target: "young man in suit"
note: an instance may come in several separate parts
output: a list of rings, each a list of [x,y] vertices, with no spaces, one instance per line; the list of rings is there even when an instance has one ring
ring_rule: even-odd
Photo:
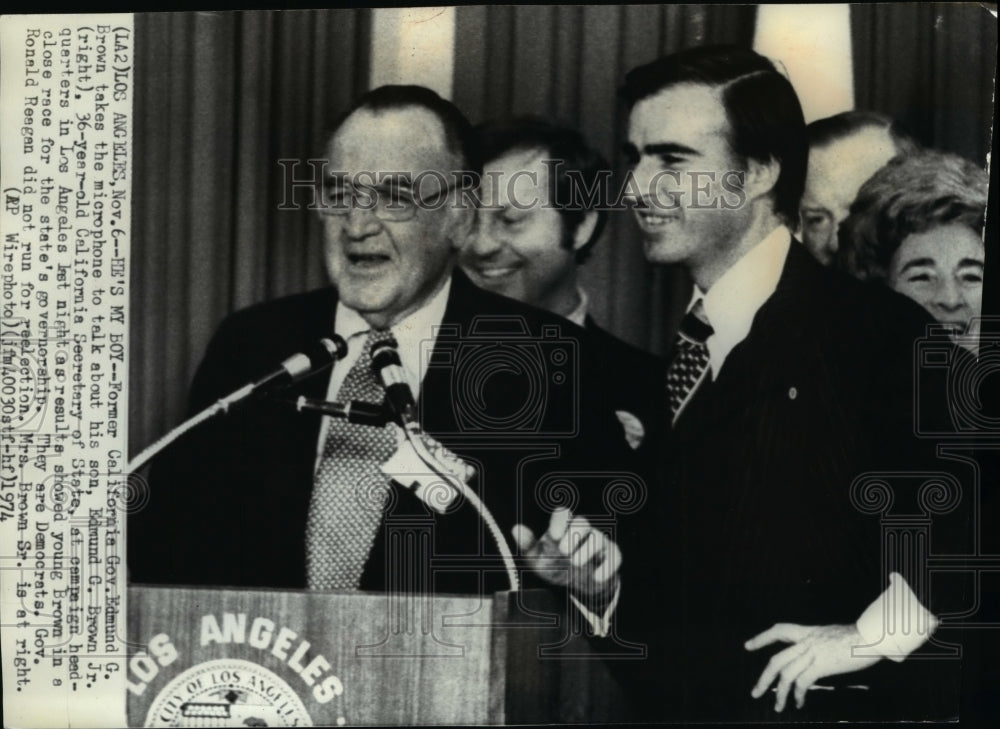
[[[153,467],[151,503],[129,522],[130,567],[133,581],[320,589],[486,593],[509,588],[496,546],[469,503],[460,496],[436,501],[441,513],[417,497],[405,472],[393,484],[381,469],[397,447],[393,431],[297,412],[285,402],[301,395],[320,400],[381,402],[385,392],[372,373],[370,347],[388,336],[394,337],[406,382],[416,398],[422,430],[476,468],[470,484],[542,578],[564,585],[600,633],[617,594],[620,555],[615,544],[576,512],[601,501],[601,487],[585,477],[631,455],[612,412],[587,407],[580,394],[607,375],[591,352],[585,333],[560,318],[475,287],[454,267],[458,246],[467,233],[475,209],[462,198],[461,173],[468,169],[468,123],[455,107],[426,88],[382,87],[366,94],[347,113],[330,139],[320,208],[329,288],[261,304],[228,317],[213,339],[192,385],[191,412],[196,412],[321,338],[336,333],[346,341],[349,353],[329,373],[305,379],[283,397],[253,401],[187,435]],[[425,529],[412,551],[394,552],[393,529]],[[567,487],[563,472],[585,476]]]
[[[851,483],[868,470],[899,471],[923,468],[912,435],[912,345],[925,332],[926,315],[900,296],[864,286],[817,263],[792,236],[806,172],[807,142],[801,108],[791,84],[768,60],[748,49],[699,47],[631,70],[622,93],[629,106],[627,154],[631,157],[634,212],[650,263],[684,265],[696,285],[666,377],[672,425],[660,444],[664,457],[661,482],[653,489],[660,528],[647,530],[643,544],[622,544],[630,566],[645,572],[652,589],[645,599],[623,603],[617,617],[623,626],[639,625],[655,604],[663,610],[649,630],[652,663],[636,680],[646,684],[646,717],[754,721],[813,718],[897,718],[878,674],[923,644],[936,622],[907,584],[920,588],[913,575],[891,575],[883,568],[878,518],[861,513],[867,495]],[[882,620],[886,604],[905,610],[919,628],[901,636]],[[809,691],[816,684],[837,685],[833,691]],[[782,713],[794,701],[799,710]],[[848,680],[829,679],[848,672]]]
[[[522,117],[480,124],[473,132],[473,152],[482,171],[476,226],[460,254],[460,263],[473,282],[480,287],[550,311],[586,328],[603,356],[614,361],[621,372],[628,373],[587,396],[604,399],[617,415],[631,444],[638,448],[659,415],[656,400],[649,394],[661,391],[666,365],[661,359],[625,343],[597,325],[588,311],[588,297],[578,280],[578,267],[588,260],[607,223],[610,168],[600,153],[588,145],[581,132],[538,117]]]

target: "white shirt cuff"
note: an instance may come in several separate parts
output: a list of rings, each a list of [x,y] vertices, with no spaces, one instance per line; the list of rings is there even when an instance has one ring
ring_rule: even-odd
[[[901,574],[894,572],[890,574],[890,585],[862,614],[855,625],[864,642],[859,651],[869,655],[879,655],[899,663],[926,642],[939,624],[939,620],[924,607]]]
[[[593,632],[597,637],[606,637],[610,632],[611,619],[619,600],[621,589],[620,582],[611,600],[604,612],[603,616],[599,616],[592,612],[586,607],[574,596],[570,593],[570,598],[573,603],[590,625]]]

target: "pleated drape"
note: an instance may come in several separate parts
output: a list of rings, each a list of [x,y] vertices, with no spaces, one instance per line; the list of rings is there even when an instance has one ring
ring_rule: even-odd
[[[326,281],[319,245],[319,226],[307,210],[278,210],[285,191],[278,159],[303,160],[319,157],[336,116],[367,87],[370,11],[314,11],[281,12],[137,14],[136,19],[135,105],[134,110],[130,406],[130,451],[135,453],[182,419],[189,380],[214,329],[228,312],[262,300],[323,285]]]
[[[626,115],[616,96],[627,70],[664,54],[692,46],[719,43],[752,44],[756,9],[752,6],[669,6],[665,5],[583,6],[495,6],[460,7],[457,11],[454,101],[473,121],[518,114],[544,114],[576,127],[616,165],[616,185],[622,184],[624,172],[619,151],[625,137]],[[612,212],[606,232],[580,273],[591,300],[591,313],[603,325],[625,339],[650,350],[663,352],[671,340],[690,295],[690,284],[676,267],[652,267],[645,262],[636,225],[627,213]]]
[[[881,111],[901,121],[926,145],[956,153],[983,165],[989,149],[997,59],[997,19],[982,5],[975,3],[887,3],[851,5],[851,24],[857,108]]]

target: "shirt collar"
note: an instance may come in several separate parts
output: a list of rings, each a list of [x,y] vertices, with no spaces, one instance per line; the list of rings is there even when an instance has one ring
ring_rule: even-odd
[[[748,252],[718,279],[708,292],[703,293],[696,285],[687,311],[692,308],[699,299],[703,299],[705,314],[714,332],[706,341],[713,379],[717,378],[720,370],[732,349],[747,337],[757,312],[776,289],[791,243],[791,232],[783,225],[776,228]]]
[[[443,286],[421,307],[408,315],[391,327],[390,331],[397,341],[400,360],[414,393],[418,392],[427,368],[427,361],[438,330],[443,321],[452,283],[450,276]],[[371,328],[359,313],[338,300],[335,316],[335,331],[349,343],[348,348],[349,354],[351,349],[351,339],[366,335]],[[421,355],[426,350],[428,356]]]
[[[581,327],[585,326],[585,322],[588,311],[589,301],[587,295],[583,289],[578,287],[577,292],[579,298],[579,302],[575,308],[564,317]]]
[[[400,344],[403,345],[402,338],[410,342],[417,341],[428,334],[433,326],[440,325],[443,320],[451,285],[450,276],[441,289],[419,308],[389,328]],[[335,331],[346,340],[354,336],[367,333],[371,328],[360,313],[338,300],[335,316]]]
[[[426,302],[424,306],[412,313],[390,328],[402,351],[420,353],[422,344],[427,341],[433,344],[433,340],[436,336],[436,331],[443,322],[451,287],[451,277],[449,277],[443,287]]]

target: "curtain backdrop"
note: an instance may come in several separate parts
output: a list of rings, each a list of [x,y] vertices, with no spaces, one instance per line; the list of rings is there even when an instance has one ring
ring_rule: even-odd
[[[344,11],[137,14],[133,162],[133,230],[131,254],[130,449],[133,455],[182,419],[188,385],[212,332],[227,313],[255,302],[320,286],[326,282],[319,246],[319,226],[306,211],[278,211],[284,190],[277,160],[318,158],[335,117],[367,86],[370,12]]]
[[[628,69],[689,46],[723,43],[752,44],[756,8],[752,6],[608,6],[488,6],[462,7],[457,9],[454,101],[475,122],[508,115],[539,114],[550,116],[581,130],[590,143],[603,152],[616,168],[616,184],[622,184],[624,170],[619,149],[625,140],[627,118],[616,94]],[[690,284],[676,268],[651,268],[644,259],[636,225],[629,214],[612,212],[606,231],[580,272],[591,301],[591,313],[604,327],[640,347],[660,352],[669,344],[690,295]]]
[[[130,447],[133,455],[181,420],[191,376],[213,330],[227,313],[253,303],[326,284],[317,221],[306,210],[279,211],[285,190],[279,159],[304,160],[319,156],[336,116],[368,86],[371,11],[365,10],[279,12],[137,14],[133,165],[133,210],[130,369]],[[614,162],[621,181],[625,115],[615,95],[627,69],[682,47],[721,42],[751,44],[756,10],[753,6],[644,6],[482,6],[457,8],[454,99],[473,121],[510,114],[546,114],[578,127]],[[977,5],[908,5],[852,8],[857,106],[885,111],[909,124],[928,143],[983,160],[990,119],[989,95],[996,63],[995,21]],[[618,212],[583,270],[595,317],[612,331],[640,346],[663,352],[675,329],[691,286],[676,269],[651,267],[644,261],[635,225],[629,216]]]
[[[924,144],[958,154],[985,165],[993,117],[992,98],[997,61],[997,20],[986,8],[974,3],[890,3],[851,5],[851,18],[855,84],[855,101],[857,108],[883,112],[902,122]]]

